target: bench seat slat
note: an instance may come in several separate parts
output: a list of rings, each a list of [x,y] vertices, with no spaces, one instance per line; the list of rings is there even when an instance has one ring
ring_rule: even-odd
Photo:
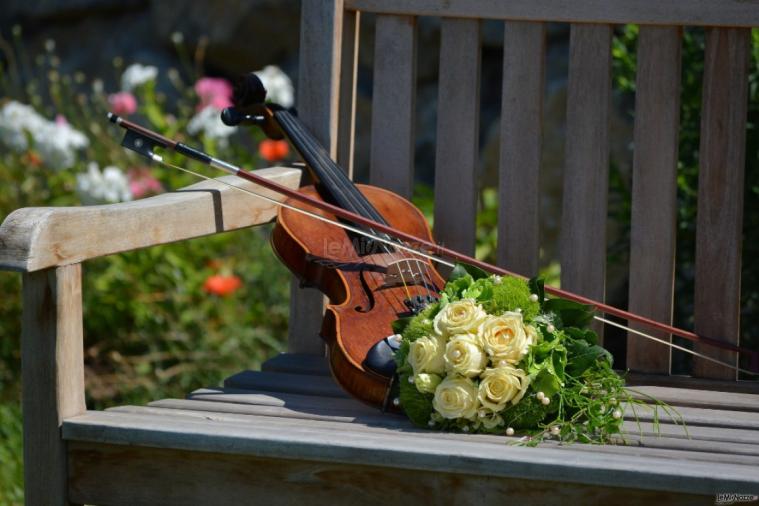
[[[216,411],[218,405],[214,403],[173,399],[168,399],[152,403],[150,407],[128,406],[112,408],[109,412],[155,415],[181,419],[201,419],[216,422],[248,422],[256,419],[250,417],[276,417],[272,424],[277,424],[285,431],[293,421],[303,420],[325,429],[343,432],[347,429],[358,432],[397,434],[399,428],[408,434],[415,433],[426,438],[452,439],[464,442],[488,442],[496,444],[513,443],[520,438],[495,435],[469,435],[429,431],[413,428],[408,421],[399,416],[352,417],[334,414],[328,409],[323,409],[321,413],[299,412],[286,408],[267,406],[241,406],[237,409],[223,412]],[[754,465],[759,464],[759,445],[750,442],[703,439],[697,438],[698,430],[690,432],[692,439],[688,439],[683,428],[662,425],[669,431],[657,433],[651,424],[642,424],[640,431],[635,423],[629,421],[625,426],[625,444],[604,446],[606,452],[648,456],[648,449],[671,450],[688,453],[696,460],[740,463]],[[576,444],[560,446],[568,451],[592,451],[599,446]],[[558,443],[554,441],[545,441],[541,447],[556,447]],[[682,457],[681,452],[674,456],[659,452],[654,454],[659,456]],[[693,452],[704,453],[699,456]]]
[[[224,387],[238,388],[280,392],[300,393],[308,395],[318,395],[342,398],[349,397],[330,377],[318,376],[309,377],[309,381],[304,381],[304,376],[297,374],[263,372],[248,370],[232,375],[224,381]]]
[[[330,430],[323,427],[324,422],[278,419],[278,424],[271,423],[271,417],[247,417],[245,422],[226,422],[175,418],[164,416],[110,412],[90,412],[64,421],[63,438],[70,441],[83,441],[250,455],[279,459],[299,459],[362,464],[381,461],[383,465],[401,468],[532,479],[536,476],[561,476],[562,481],[599,484],[632,485],[642,488],[701,493],[710,493],[727,488],[749,492],[759,489],[759,481],[754,466],[725,463],[716,467],[710,462],[678,460],[675,466],[670,458],[615,454],[599,452],[574,452],[570,448],[523,448],[470,440],[439,439],[416,433],[400,432]]]

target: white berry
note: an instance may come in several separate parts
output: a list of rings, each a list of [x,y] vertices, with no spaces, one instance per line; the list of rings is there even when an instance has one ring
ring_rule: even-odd
[[[536,394],[537,399],[541,401],[545,398],[545,396],[544,392],[540,391]]]
[[[614,419],[618,419],[621,418],[622,414],[620,410],[615,410],[613,413],[613,417]]]
[[[539,297],[538,296],[537,294],[531,294],[529,297],[530,301],[535,302],[537,302]]]
[[[394,406],[398,407],[400,404],[400,399],[396,397],[397,398],[394,398],[392,402]]]
[[[548,324],[546,328],[546,329],[549,333],[553,333],[556,330],[554,325],[552,324]]]
[[[513,436],[515,432],[513,428],[512,427],[508,427],[506,430],[506,435],[509,436]]]
[[[413,384],[415,381],[413,376],[409,376],[408,378],[408,382],[411,384]]]
[[[541,401],[543,405],[547,406],[548,405],[550,404],[550,398],[546,397],[544,397]]]
[[[560,434],[560,428],[557,426],[553,426],[550,430],[551,434],[555,436]]]

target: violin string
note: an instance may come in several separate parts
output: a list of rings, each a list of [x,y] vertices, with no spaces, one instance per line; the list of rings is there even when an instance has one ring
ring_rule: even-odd
[[[249,195],[257,197],[277,206],[282,207],[366,237],[398,248],[411,254],[416,255],[452,268],[455,264],[437,256],[413,248],[402,243],[386,239],[379,236],[374,236],[370,233],[363,230],[294,206],[248,189],[232,184],[220,179],[210,177],[166,161],[159,155],[152,153],[152,160],[163,165],[192,175],[201,179],[218,183]],[[758,373],[715,359],[706,355],[675,344],[594,314],[594,319],[601,322],[679,350],[739,372],[756,376]]]
[[[274,116],[282,126],[289,130],[288,136],[298,138],[301,142],[301,148],[313,157],[320,163],[326,165],[334,165],[333,161],[322,147],[317,143],[311,140],[311,135],[299,122],[294,120],[288,111],[277,111]],[[338,175],[327,171],[323,175],[329,178],[332,186],[340,188],[342,192],[342,196],[350,202],[354,211],[381,223],[385,223],[384,219],[351,182],[345,181]],[[401,264],[396,252],[383,243],[381,246],[390,257],[393,263]],[[408,299],[412,300],[411,293],[401,269],[401,280]],[[406,263],[409,270],[414,274],[407,258]],[[426,290],[431,291],[429,286],[423,278]],[[403,301],[398,301],[403,308]]]

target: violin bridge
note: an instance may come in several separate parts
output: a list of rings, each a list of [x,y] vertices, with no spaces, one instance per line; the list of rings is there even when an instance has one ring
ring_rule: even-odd
[[[387,271],[385,274],[385,285],[395,286],[403,284],[407,285],[424,284],[424,274],[429,268],[424,262],[417,259],[405,259],[391,262],[387,267]]]

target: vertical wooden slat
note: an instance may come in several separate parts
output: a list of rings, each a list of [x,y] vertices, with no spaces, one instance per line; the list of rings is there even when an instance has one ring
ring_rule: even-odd
[[[539,176],[541,164],[543,99],[545,79],[545,23],[509,21],[505,23],[501,125],[498,238],[498,263],[508,269],[527,276],[535,276],[538,270],[539,236]]]
[[[301,3],[300,59],[298,93],[298,104],[300,118],[316,137],[329,151],[334,159],[337,154],[337,136],[340,82],[339,73],[341,58],[344,7],[342,0],[314,0]],[[288,348],[291,352],[320,354],[324,352],[323,344],[317,336],[323,315],[324,297],[315,289],[299,289],[297,281],[293,280],[291,290]]]
[[[416,19],[412,16],[377,15],[376,22],[374,69],[371,132],[372,136],[370,152],[370,178],[371,184],[389,189],[405,197],[411,197],[413,183],[416,63]]]
[[[632,312],[666,323],[672,322],[676,237],[677,197],[676,175],[678,158],[678,140],[680,97],[681,28],[642,26],[639,31],[637,63],[632,197],[629,308]],[[661,344],[644,339],[630,333],[627,340],[627,367],[634,371],[669,374],[670,370],[671,349]],[[656,333],[660,339],[671,340],[671,335]]]
[[[477,187],[476,182],[479,135],[480,41],[480,20],[446,18],[441,21],[441,37],[435,177],[435,212],[434,226],[436,239],[450,248],[469,254],[474,252],[476,233]]]
[[[25,503],[32,505],[67,505],[67,463],[66,448],[60,432],[62,420],[85,412],[81,284],[81,265],[76,264],[27,274],[23,278],[23,321],[21,341],[23,396]]]
[[[607,25],[572,25],[570,39],[569,80],[568,84],[565,159],[561,243],[561,284],[563,288],[600,301],[604,301],[605,291],[606,237],[607,200],[609,161],[609,147],[608,134],[611,82],[611,27]]]
[[[740,321],[740,287],[742,218],[747,106],[747,92],[750,30],[730,28],[707,28],[703,87],[696,248],[696,266],[694,322],[696,332],[722,341],[737,344],[739,339]],[[702,377],[736,379],[736,371],[694,358],[693,374]],[[737,358],[735,353],[704,346],[696,346],[697,350],[723,361],[736,364]]]
[[[353,177],[355,133],[356,90],[359,47],[360,19],[360,11],[345,11],[343,21],[343,28],[340,72],[339,117],[337,148],[337,163],[348,172],[349,177]]]

